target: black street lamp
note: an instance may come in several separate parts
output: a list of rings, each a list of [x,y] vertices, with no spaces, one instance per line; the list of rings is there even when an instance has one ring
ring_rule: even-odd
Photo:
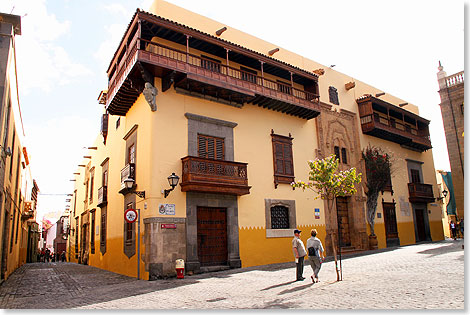
[[[164,190],[164,197],[166,198],[173,189],[177,186],[179,179],[179,177],[174,173],[172,173],[168,178],[169,185],[171,186],[171,189],[168,189]]]
[[[124,180],[124,183],[128,191],[137,195],[141,198],[145,199],[145,191],[132,191],[135,182],[134,179],[130,178],[128,178]]]

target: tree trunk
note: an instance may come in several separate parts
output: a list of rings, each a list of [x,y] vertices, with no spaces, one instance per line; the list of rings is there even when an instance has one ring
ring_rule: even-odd
[[[375,235],[374,225],[377,205],[378,195],[379,195],[379,191],[373,191],[369,190],[369,192],[366,204],[367,212],[367,220],[370,226],[370,229],[371,235]]]

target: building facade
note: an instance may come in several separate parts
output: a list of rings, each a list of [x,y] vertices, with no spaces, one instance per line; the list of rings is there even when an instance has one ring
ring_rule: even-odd
[[[439,85],[439,93],[441,101],[440,107],[443,121],[448,151],[454,189],[456,208],[456,214],[457,218],[464,218],[464,71],[448,76],[439,62],[437,77]]]
[[[0,265],[0,277],[2,281],[17,268],[26,262],[28,254],[29,237],[35,234],[30,232],[30,227],[35,221],[38,187],[31,174],[28,152],[24,145],[25,141],[23,126],[21,120],[21,112],[18,97],[18,93],[16,65],[16,57],[15,36],[21,35],[21,17],[0,12],[0,142],[0,254],[1,258]]]
[[[303,230],[302,240],[308,239],[310,229],[317,228],[329,256],[338,236],[338,219],[342,246],[345,251],[369,250],[369,229],[365,217],[365,193],[361,184],[356,195],[337,199],[335,209],[330,214],[324,201],[291,186],[292,181],[308,179],[308,161],[334,154],[339,158],[341,170],[355,167],[365,175],[361,151],[370,144],[393,154],[395,167],[389,188],[380,195],[375,228],[379,248],[443,239],[441,213],[434,197],[437,187],[427,120],[419,116],[417,107],[393,96],[341,73],[247,34],[163,1],[156,0],[148,12],[136,11],[108,68],[109,86],[97,99],[104,107],[101,132],[78,167],[71,210],[68,249],[72,260],[143,279],[157,279],[175,274],[175,259],[184,259],[186,272],[191,273],[292,261],[291,239],[295,228]],[[168,185],[174,174],[180,178],[174,189]],[[130,214],[128,209],[137,209],[140,214],[136,222]]]

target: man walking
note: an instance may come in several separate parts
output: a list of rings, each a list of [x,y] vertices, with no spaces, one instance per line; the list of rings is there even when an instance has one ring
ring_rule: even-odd
[[[312,228],[311,233],[311,237],[307,241],[307,247],[309,255],[309,260],[311,264],[314,273],[311,278],[313,283],[319,282],[318,278],[318,274],[321,268],[322,258],[324,258],[324,249],[321,242],[317,237],[317,230]]]
[[[296,281],[302,281],[306,278],[303,277],[304,261],[304,257],[306,256],[306,252],[305,247],[301,239],[300,240],[300,235],[301,231],[295,228],[294,233],[294,237],[292,241],[293,251],[296,263]]]

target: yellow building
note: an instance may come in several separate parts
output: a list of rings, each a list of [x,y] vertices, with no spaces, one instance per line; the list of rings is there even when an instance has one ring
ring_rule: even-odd
[[[292,189],[290,183],[297,179],[307,179],[309,169],[306,161],[337,154],[343,169],[354,167],[364,174],[361,151],[370,144],[393,154],[395,169],[392,175],[390,187],[380,195],[375,228],[379,247],[413,244],[419,241],[442,240],[443,236],[440,207],[433,203],[437,186],[428,129],[429,121],[419,116],[417,107],[371,86],[272,44],[166,2],[156,0],[148,13],[137,9],[108,68],[109,86],[98,98],[104,106],[101,134],[90,147],[77,171],[71,218],[71,235],[68,246],[71,260],[143,279],[156,279],[175,274],[175,259],[183,259],[188,273],[292,261],[291,239],[295,228],[303,230],[302,238],[305,242],[312,227],[318,230],[328,255],[332,255],[332,236],[337,239],[337,212],[329,213],[324,202],[310,193]],[[368,228],[365,217],[365,195],[360,185],[356,195],[337,199],[337,207],[341,225],[341,241],[344,251],[369,250]],[[127,209],[139,209],[139,222],[126,221]],[[173,173],[180,179],[174,190],[168,185]],[[140,224],[141,247],[136,235]]]
[[[38,244],[33,244],[32,239],[34,233],[36,241],[38,232],[35,223],[36,206],[38,187],[32,177],[29,162],[29,158],[25,143],[24,129],[21,119],[21,111],[18,96],[15,36],[21,35],[21,16],[0,13],[0,142],[0,260],[0,280],[4,280],[16,269],[31,259],[33,252],[36,253]]]

